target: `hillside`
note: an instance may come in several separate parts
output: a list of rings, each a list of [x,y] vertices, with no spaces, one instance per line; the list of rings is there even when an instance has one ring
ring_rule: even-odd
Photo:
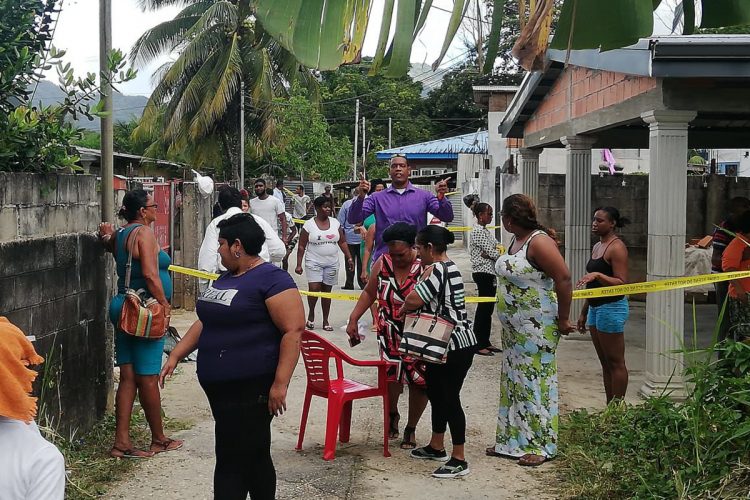
[[[114,118],[115,122],[126,122],[140,117],[147,102],[147,98],[142,96],[132,96],[115,93],[113,99]],[[42,80],[39,85],[34,96],[33,103],[36,104],[40,103],[45,106],[54,104],[59,102],[63,99],[64,94],[58,86],[48,80]],[[89,130],[99,130],[100,126],[99,119],[89,120],[85,117],[78,120],[78,125]]]

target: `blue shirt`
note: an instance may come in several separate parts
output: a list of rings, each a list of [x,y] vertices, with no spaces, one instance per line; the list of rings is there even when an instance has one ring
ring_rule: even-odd
[[[358,232],[355,231],[355,225],[348,221],[348,217],[353,200],[352,198],[343,203],[340,209],[337,217],[344,231],[347,244],[352,245],[361,245],[362,239]]]
[[[200,382],[218,382],[247,379],[264,379],[273,380],[279,359],[281,333],[273,323],[265,302],[269,298],[288,289],[297,289],[296,285],[288,273],[270,263],[265,262],[235,278],[230,272],[225,272],[202,293],[196,305],[196,313],[204,326],[198,342],[197,375]]]

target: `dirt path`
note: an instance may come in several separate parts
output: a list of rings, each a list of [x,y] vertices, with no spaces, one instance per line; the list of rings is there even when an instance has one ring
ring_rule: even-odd
[[[462,399],[467,415],[467,438],[466,453],[472,474],[457,480],[437,480],[429,476],[438,463],[413,460],[392,440],[392,458],[382,457],[382,407],[374,400],[355,401],[350,443],[339,445],[335,462],[322,461],[325,417],[325,400],[313,398],[303,451],[295,451],[305,384],[304,368],[301,361],[293,377],[288,398],[290,405],[288,413],[273,422],[272,450],[278,477],[277,497],[281,499],[422,498],[555,498],[554,462],[536,469],[521,468],[511,461],[484,456],[484,448],[494,442],[495,418],[500,371],[498,357],[476,356],[462,392]],[[143,462],[135,475],[113,486],[106,498],[130,499],[154,497],[166,500],[187,498],[212,499],[213,447],[213,424],[206,399],[196,380],[194,363],[183,363],[163,393],[164,409],[169,416],[191,422],[193,427],[176,435],[187,442],[182,450],[164,454]],[[562,340],[558,353],[560,372],[561,411],[583,407],[602,407],[604,399],[596,356],[589,340]],[[351,349],[345,342],[345,334],[337,328],[344,324],[351,307],[350,303],[334,302],[331,321],[337,330],[324,334],[358,358],[377,358],[377,348],[374,336],[370,336],[358,347]],[[642,366],[642,349],[629,344],[628,351],[633,376],[628,399],[635,400]],[[423,445],[429,437],[429,406],[417,431],[418,442]],[[192,313],[175,314],[173,321],[181,332],[185,331],[194,318]],[[352,370],[346,372],[348,377],[374,383],[373,373]],[[403,416],[406,412],[406,398],[402,398],[400,409]],[[462,269],[469,269],[459,261],[462,255],[454,257]]]

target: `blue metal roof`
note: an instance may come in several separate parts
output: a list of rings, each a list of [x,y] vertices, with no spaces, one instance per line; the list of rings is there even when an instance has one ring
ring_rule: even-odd
[[[380,151],[376,153],[377,160],[388,160],[395,154],[402,154],[406,155],[407,159],[414,160],[425,159],[423,160],[457,159],[459,154],[488,154],[488,132],[485,130],[477,132],[410,145]]]

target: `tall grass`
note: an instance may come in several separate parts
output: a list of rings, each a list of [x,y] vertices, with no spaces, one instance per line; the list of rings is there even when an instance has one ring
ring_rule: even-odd
[[[564,484],[563,497],[575,498],[747,498],[750,491],[750,344],[729,341],[711,349],[691,351],[693,362],[687,369],[691,389],[685,401],[676,403],[665,396],[650,398],[640,405],[632,405],[622,402],[613,403],[600,413],[589,413],[585,410],[576,411],[564,418],[561,428],[561,465],[558,469]]]

